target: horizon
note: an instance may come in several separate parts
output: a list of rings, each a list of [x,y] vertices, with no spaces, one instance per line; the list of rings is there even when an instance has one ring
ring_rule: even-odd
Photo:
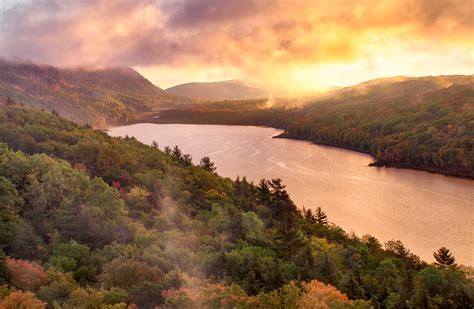
[[[458,0],[442,1],[383,1],[376,4],[369,0],[352,3],[341,1],[328,5],[323,1],[310,1],[302,0],[289,4],[283,1],[229,1],[224,4],[215,0],[186,1],[158,1],[142,0],[132,3],[124,0],[110,1],[84,1],[66,4],[59,1],[19,1],[4,0],[0,7],[0,22],[5,26],[0,38],[0,57],[17,57],[58,66],[130,66],[162,89],[190,82],[208,82],[240,79],[270,91],[276,90],[295,95],[316,92],[332,87],[345,87],[376,78],[402,76],[471,75],[474,62],[471,43],[472,24],[472,8],[467,1]]]
[[[138,69],[131,66],[121,65],[99,66],[101,65],[85,65],[63,66],[59,66],[47,63],[36,62],[31,59],[8,58],[0,57],[0,62],[9,62],[19,64],[28,64],[42,66],[51,66],[59,69],[74,70],[99,71],[109,69],[120,69],[127,68],[135,71],[154,85],[160,89],[167,90],[171,88],[188,84],[217,83],[222,82],[241,81],[245,86],[259,88],[259,84],[251,84],[244,80],[236,78],[235,79],[215,80],[210,80],[202,81],[192,80],[179,84],[174,84],[163,86],[164,84],[157,80],[153,80],[153,78],[145,74]],[[280,92],[280,96],[276,95],[278,97],[296,98],[305,96],[318,95],[345,88],[354,87],[364,83],[376,80],[400,78],[418,78],[431,77],[454,76],[473,76],[474,72],[466,73],[467,74],[461,73],[430,75],[413,75],[379,76],[371,79],[359,81],[353,84],[343,85],[332,85],[322,89],[315,88],[307,91],[294,94],[287,92]],[[275,95],[271,91],[269,91],[270,95]],[[261,88],[265,90],[269,89]]]

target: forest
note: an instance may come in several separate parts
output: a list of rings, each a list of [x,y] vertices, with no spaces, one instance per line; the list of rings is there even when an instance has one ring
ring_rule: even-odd
[[[470,76],[464,78],[453,76],[454,81],[459,82],[447,87],[433,85],[437,78],[423,78],[401,82],[366,86],[362,90],[357,87],[341,91],[309,101],[299,107],[288,107],[289,102],[281,102],[273,107],[265,108],[265,101],[246,101],[238,107],[236,102],[223,102],[204,107],[185,108],[162,111],[158,122],[257,125],[276,127],[284,130],[280,137],[309,140],[319,144],[339,147],[367,153],[373,156],[375,166],[381,166],[411,168],[465,177],[474,178],[474,88]]]
[[[114,138],[101,131],[63,119],[57,114],[8,102],[0,107],[0,308],[354,308],[471,308],[474,303],[473,268],[457,265],[448,248],[434,248],[434,262],[421,260],[399,241],[392,240],[382,244],[373,236],[348,234],[330,222],[321,205],[313,210],[299,209],[291,199],[281,179],[263,179],[257,183],[249,182],[244,176],[233,179],[223,178],[216,174],[212,158],[202,158],[197,166],[179,147],[159,149],[159,141],[146,146],[132,137]],[[433,101],[429,104],[419,104],[420,112],[407,119],[420,125],[420,129],[404,130],[402,118],[391,122],[374,112],[384,122],[368,121],[358,132],[350,129],[351,123],[337,107],[329,112],[338,114],[337,121],[347,125],[332,137],[322,129],[334,124],[322,122],[320,131],[305,131],[303,124],[328,115],[310,116],[298,127],[289,120],[288,134],[298,133],[307,138],[322,139],[338,138],[370,152],[368,136],[380,136],[381,153],[389,153],[396,144],[396,137],[411,132],[408,141],[424,139],[429,147],[453,147],[453,165],[458,166],[459,149],[466,149],[465,158],[469,158],[468,140],[463,140],[466,119],[473,114],[452,114],[463,106],[457,100]],[[433,129],[423,128],[431,114],[442,115]],[[473,90],[453,88],[450,93],[470,94]],[[441,130],[452,118],[457,123],[446,132]],[[448,137],[452,143],[442,146],[435,144]],[[362,109],[353,120],[365,119]],[[438,104],[452,102],[441,109]],[[386,117],[394,117],[388,108]],[[341,132],[353,132],[346,136]]]

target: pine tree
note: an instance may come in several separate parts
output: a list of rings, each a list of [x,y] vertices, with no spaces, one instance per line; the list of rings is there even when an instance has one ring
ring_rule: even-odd
[[[181,162],[186,166],[192,166],[192,156],[188,154],[184,154],[181,158]]]
[[[316,223],[320,224],[325,225],[328,223],[327,218],[326,212],[322,211],[321,207],[317,207],[314,214],[314,217],[316,221]]]
[[[261,179],[257,187],[258,196],[258,200],[260,204],[267,205],[269,205],[268,204],[270,200],[270,196],[271,196],[269,183],[267,180],[263,179]]]
[[[156,148],[157,149],[159,145],[158,144],[155,140],[153,140],[151,146],[152,148]]]
[[[454,256],[450,253],[450,250],[444,247],[441,247],[438,251],[433,254],[434,257],[436,261],[435,264],[441,267],[443,267],[451,265],[455,265],[455,260]]]
[[[313,223],[316,223],[316,220],[314,215],[311,209],[304,209],[303,207],[303,213],[305,218],[308,220]]]
[[[173,149],[171,153],[176,159],[180,160],[182,155],[182,152],[178,146],[176,145]]]
[[[200,160],[200,167],[208,171],[213,172],[216,170],[215,163],[211,161],[209,157],[207,155]]]
[[[278,179],[272,179],[268,184],[270,188],[271,195],[270,202],[270,207],[272,214],[273,219],[275,220],[278,228],[287,233],[294,225],[296,221],[298,210],[285,189],[281,179],[277,178]]]

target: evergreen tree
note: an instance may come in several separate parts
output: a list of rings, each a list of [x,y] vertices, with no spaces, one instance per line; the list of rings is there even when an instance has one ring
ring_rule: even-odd
[[[306,219],[310,222],[313,223],[317,223],[316,220],[316,218],[311,209],[304,209],[303,207],[303,214],[305,218]]]
[[[277,178],[278,179],[273,179],[268,183],[270,187],[271,196],[271,200],[270,207],[272,211],[272,216],[277,222],[279,226],[277,227],[284,232],[287,232],[292,229],[295,223],[298,210],[295,205],[290,198],[284,186],[281,179]]]
[[[326,213],[320,208],[322,207],[317,207],[315,211],[314,216],[316,223],[320,224],[325,225],[329,222],[327,220],[327,216]]]
[[[175,158],[179,160],[182,156],[182,152],[178,146],[176,145],[173,149],[171,153]]]
[[[157,149],[159,145],[158,144],[155,140],[153,140],[151,146],[153,148]]]
[[[433,254],[434,257],[436,261],[435,264],[441,267],[443,267],[451,265],[455,265],[455,260],[454,256],[450,253],[450,250],[444,247],[441,247],[438,251]]]
[[[235,181],[234,192],[233,196],[235,205],[240,206],[238,207],[246,211],[250,211],[254,210],[256,205],[255,201],[256,197],[256,189],[251,182],[248,181],[245,176],[241,180],[238,175]]]
[[[213,172],[216,170],[215,163],[211,161],[209,157],[207,155],[200,160],[200,167],[208,171]]]
[[[164,151],[167,155],[171,155],[171,148],[169,146],[165,146]]]
[[[192,166],[192,159],[191,155],[187,154],[184,154],[181,158],[181,162],[186,166]]]
[[[263,179],[261,179],[257,187],[258,195],[258,200],[260,204],[266,205],[269,203],[270,199],[270,194],[271,196],[269,183],[267,180]]]

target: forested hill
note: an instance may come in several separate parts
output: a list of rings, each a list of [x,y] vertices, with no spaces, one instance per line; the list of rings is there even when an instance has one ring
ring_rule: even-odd
[[[212,161],[205,157],[199,166],[192,165],[191,158],[177,147],[160,151],[155,143],[149,147],[132,138],[113,138],[102,132],[67,121],[55,115],[10,103],[0,108],[0,308],[15,308],[19,302],[29,308],[128,308],[230,308],[382,308],[471,308],[474,303],[474,283],[463,267],[457,266],[448,249],[439,249],[435,255],[436,264],[427,265],[396,240],[382,245],[370,234],[358,238],[329,223],[323,210],[298,211],[280,179],[264,180],[257,184],[250,183],[244,178],[230,180],[215,175]]]
[[[297,108],[277,107],[266,109],[260,107],[266,105],[263,101],[255,108],[239,109],[234,101],[232,105],[223,103],[212,108],[184,109],[164,112],[160,116],[161,122],[185,122],[260,125],[274,126],[286,130],[282,137],[310,140],[317,143],[346,148],[371,154],[375,159],[375,165],[414,168],[474,178],[474,87],[471,76],[440,76],[436,77],[408,78],[404,77],[374,80],[352,87],[344,88],[309,100],[303,105]]]
[[[268,98],[269,93],[265,90],[249,86],[239,80],[227,80],[229,81],[206,82],[198,82],[183,84],[166,89],[167,92],[177,95],[214,101],[225,100],[241,100],[264,99]]]
[[[155,86],[134,70],[127,67],[96,69],[77,68],[73,69],[63,69],[45,65],[40,65],[24,62],[0,61],[0,95],[11,98],[16,101],[51,111],[55,110],[62,116],[80,123],[88,123],[96,127],[106,128],[109,124],[115,124],[125,121],[137,113],[150,111],[160,107],[175,107],[182,103],[191,102],[191,100],[174,96]]]

